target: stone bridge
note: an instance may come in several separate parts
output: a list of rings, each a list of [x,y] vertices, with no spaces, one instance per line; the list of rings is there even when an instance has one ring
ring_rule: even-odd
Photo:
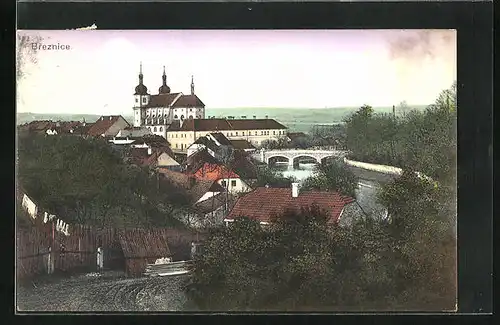
[[[293,166],[297,158],[301,158],[306,157],[314,159],[320,164],[326,158],[334,157],[337,158],[343,158],[347,155],[348,151],[336,150],[307,149],[282,149],[268,150],[262,149],[252,154],[252,157],[259,161],[269,164],[269,159],[278,157],[287,159],[289,165]]]

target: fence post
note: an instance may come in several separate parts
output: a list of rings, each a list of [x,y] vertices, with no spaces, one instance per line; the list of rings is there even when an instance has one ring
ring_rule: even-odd
[[[97,267],[98,271],[102,271],[103,267],[103,259],[104,261],[103,254],[103,249],[100,247],[98,247],[97,252]]]
[[[48,274],[52,274],[54,271],[54,252],[52,251],[52,247],[49,247],[48,250],[48,255],[47,272]]]

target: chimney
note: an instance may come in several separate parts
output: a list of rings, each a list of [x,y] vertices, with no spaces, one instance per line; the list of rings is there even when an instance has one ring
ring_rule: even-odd
[[[147,151],[148,155],[152,155],[152,148],[150,147],[149,146]]]
[[[268,119],[268,115],[266,115],[265,118]]]
[[[299,183],[295,183],[297,182],[293,183],[292,184],[292,197],[296,198],[297,196],[298,198],[299,192]]]
[[[256,119],[256,116],[254,114],[253,119]]]

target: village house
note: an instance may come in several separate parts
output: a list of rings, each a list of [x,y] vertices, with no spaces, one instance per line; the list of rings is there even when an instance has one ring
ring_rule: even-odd
[[[186,200],[186,204],[189,205],[189,209],[180,209],[176,214],[176,218],[180,220],[190,227],[201,228],[213,226],[223,223],[226,200],[229,198],[225,195],[225,189],[214,180],[204,179],[196,179],[195,177],[178,172],[165,168],[159,168],[158,172],[161,176],[160,181],[163,186],[161,188],[171,193],[176,190]]]
[[[316,191],[305,191],[300,194],[298,183],[293,183],[291,188],[276,188],[260,187],[249,193],[239,198],[230,212],[224,220],[227,226],[231,222],[240,217],[246,217],[257,220],[264,225],[272,223],[272,219],[279,216],[286,211],[292,210],[300,212],[301,208],[308,208],[315,205],[327,214],[327,223],[332,224],[339,223],[348,206],[354,205],[355,199],[350,197],[344,196],[336,192]]]
[[[252,145],[249,141],[245,140],[238,140],[232,139],[234,140],[230,140],[232,147],[236,150],[242,150],[246,152],[252,152],[256,150],[256,147]]]
[[[126,127],[118,132],[109,142],[118,145],[129,145],[133,143],[137,140],[143,138],[141,137],[150,136],[154,134],[148,129],[143,127]]]
[[[115,115],[113,116],[102,116],[94,123],[92,125],[88,130],[87,135],[94,137],[99,137],[99,136],[108,138],[113,137],[120,131],[131,126],[121,115]]]
[[[230,140],[225,137],[222,133],[218,132],[214,133],[210,133],[205,136],[199,138],[194,142],[187,148],[187,158],[188,158],[198,151],[205,149],[207,150],[209,154],[215,158],[217,153],[221,147],[232,148],[232,144]]]
[[[245,140],[258,147],[263,141],[270,140],[277,140],[282,137],[286,136],[287,127],[272,119],[214,119],[192,119],[184,121],[175,121],[169,127],[167,131],[167,139],[172,146],[173,150],[185,152],[190,145],[200,138],[212,133],[222,133],[228,140]]]

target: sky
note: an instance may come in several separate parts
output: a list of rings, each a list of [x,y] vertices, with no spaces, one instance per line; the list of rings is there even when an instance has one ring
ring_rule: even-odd
[[[17,82],[17,112],[87,114],[132,114],[134,88],[138,83],[139,66],[141,61],[145,84],[151,94],[157,94],[162,82],[163,65],[166,69],[167,83],[173,92],[190,93],[191,76],[194,76],[195,92],[208,108],[269,107],[296,108],[352,107],[368,104],[375,107],[396,105],[403,101],[413,105],[426,105],[432,103],[442,89],[449,88],[456,79],[456,30],[201,30],[113,31],[105,30],[21,31],[17,35],[29,37],[27,42],[18,46],[18,68],[22,73]],[[33,50],[32,42],[38,38],[41,44],[59,44],[70,47],[65,50]]]

